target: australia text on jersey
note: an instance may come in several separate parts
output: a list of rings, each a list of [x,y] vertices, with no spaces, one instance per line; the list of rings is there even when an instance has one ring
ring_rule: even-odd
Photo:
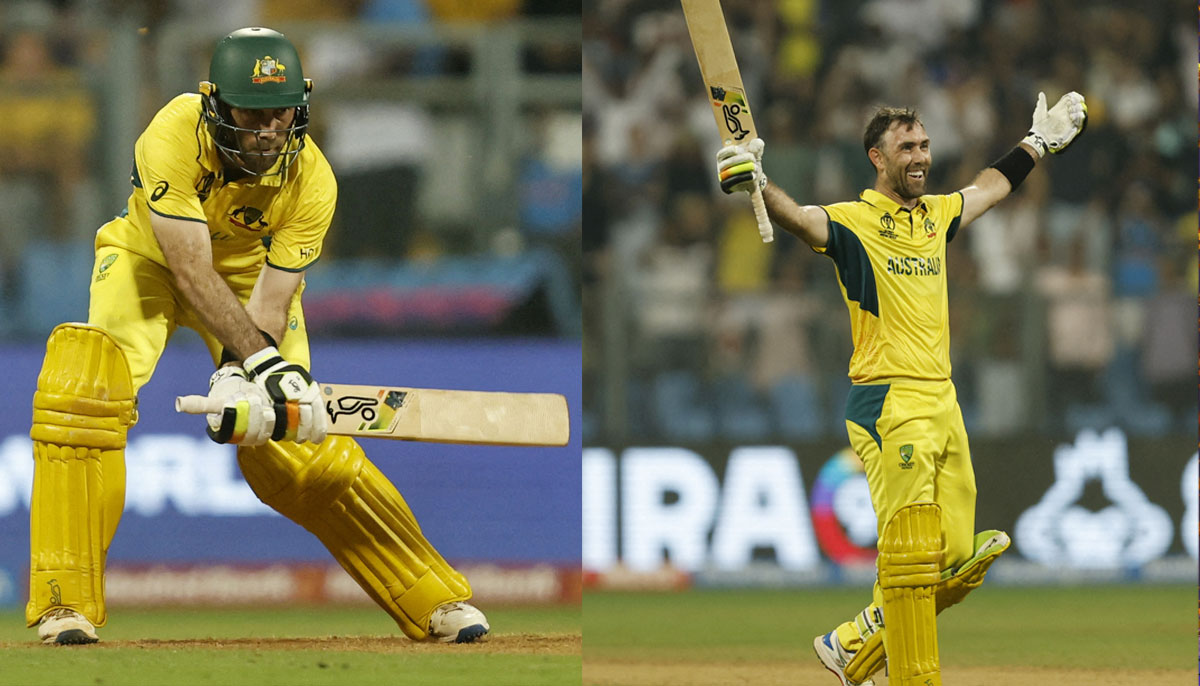
[[[887,260],[887,273],[899,275],[934,276],[941,274],[942,263],[941,258],[936,256],[926,257],[907,257],[889,256]]]

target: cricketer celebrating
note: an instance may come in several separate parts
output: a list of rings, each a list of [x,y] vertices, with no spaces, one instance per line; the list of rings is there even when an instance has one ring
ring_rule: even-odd
[[[471,586],[426,540],[404,499],[351,438],[326,435],[327,418],[317,385],[309,374],[309,350],[301,303],[305,270],[318,260],[335,207],[336,181],[327,160],[306,133],[312,82],[304,77],[297,50],[285,36],[266,28],[245,28],[218,41],[199,93],[180,94],[160,110],[136,142],[128,210],[99,229],[87,324],[62,324],[51,333],[33,404],[34,482],[31,509],[31,571],[26,620],[44,643],[85,644],[98,641],[95,629],[107,621],[104,590],[105,558],[124,507],[126,434],[137,418],[136,392],[149,380],[171,333],[181,324],[199,331],[219,367],[210,380],[209,398],[221,401],[223,412],[207,415],[209,436],[218,443],[235,443],[242,473],[259,499],[316,535],[340,564],[411,638],[459,642],[476,641],[490,630],[484,614],[470,604]]]
[[[881,107],[865,128],[864,148],[877,173],[874,188],[864,190],[857,201],[821,206],[800,206],[762,174],[763,140],[721,149],[717,158],[724,191],[761,189],[771,220],[833,260],[850,318],[854,350],[848,367],[852,385],[846,405],[846,424],[851,444],[863,461],[879,529],[877,576],[872,603],[854,618],[812,642],[818,658],[843,684],[874,684],[870,676],[888,661],[890,685],[941,685],[935,615],[981,584],[988,567],[1011,543],[1003,531],[974,532],[976,488],[967,437],[950,374],[946,258],[948,242],[965,226],[1015,190],[1046,152],[1061,153],[1087,125],[1084,97],[1072,91],[1047,110],[1045,95],[1039,94],[1029,135],[960,191],[947,195],[925,194],[931,160],[930,141],[916,111]]]

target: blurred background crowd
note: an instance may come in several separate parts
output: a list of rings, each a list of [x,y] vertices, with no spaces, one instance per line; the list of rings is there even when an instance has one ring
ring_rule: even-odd
[[[1071,89],[1086,95],[1089,127],[1066,154],[1044,160],[1017,192],[957,236],[948,254],[953,375],[971,435],[1064,434],[1088,427],[1120,426],[1138,436],[1195,432],[1196,258],[1194,8],[1185,2],[972,0],[729,0],[723,3],[759,134],[766,142],[764,171],[803,205],[852,200],[875,179],[861,142],[864,125],[877,104],[916,107],[932,141],[931,193],[952,193],[1018,142],[1028,129],[1039,90],[1052,102]],[[675,0],[600,0],[584,3],[584,378],[587,434],[609,441],[744,441],[842,436],[850,328],[832,264],[780,230],[769,247],[760,243],[746,197],[725,197],[716,185],[714,154],[720,146],[681,12]]]
[[[42,340],[58,321],[85,319],[93,233],[127,203],[133,143],[155,112],[179,92],[195,92],[216,41],[237,27],[263,25],[283,31],[298,46],[306,76],[315,80],[310,134],[332,163],[339,182],[339,205],[322,260],[309,273],[306,301],[310,327],[319,334],[362,335],[493,334],[580,337],[581,127],[579,7],[547,0],[216,0],[201,3],[176,0],[14,0],[0,5],[0,118],[6,123],[0,153],[0,340]]]

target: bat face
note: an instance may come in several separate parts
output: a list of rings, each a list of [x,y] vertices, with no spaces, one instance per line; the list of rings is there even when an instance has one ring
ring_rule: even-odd
[[[719,0],[680,0],[703,80],[709,94],[715,120],[724,146],[747,143],[757,137],[732,44]],[[758,229],[764,243],[773,241],[773,231],[761,190],[757,186],[749,193]]]
[[[569,439],[569,418],[565,399],[558,394],[461,391],[334,384],[322,384],[322,391],[329,420],[329,433],[365,437],[438,442],[507,445],[565,445]]]
[[[709,94],[715,120],[725,146],[746,142],[756,137],[755,130],[738,66],[721,7],[718,0],[682,0],[681,2],[703,80]]]

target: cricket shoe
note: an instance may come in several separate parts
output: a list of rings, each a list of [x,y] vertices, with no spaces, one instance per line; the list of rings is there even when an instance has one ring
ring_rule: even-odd
[[[490,628],[486,618],[480,610],[465,602],[451,602],[440,606],[433,611],[430,622],[429,636],[437,641],[449,643],[468,643],[478,641],[487,634]]]
[[[94,627],[86,618],[76,611],[66,608],[57,608],[44,615],[37,625],[39,637],[44,644],[71,645],[79,645],[95,643],[99,640]]]
[[[857,685],[849,681],[845,674],[845,668],[856,653],[845,650],[841,645],[834,630],[824,635],[813,638],[813,648],[818,658],[826,668],[838,678],[842,686],[874,686],[873,679],[868,679]]]

